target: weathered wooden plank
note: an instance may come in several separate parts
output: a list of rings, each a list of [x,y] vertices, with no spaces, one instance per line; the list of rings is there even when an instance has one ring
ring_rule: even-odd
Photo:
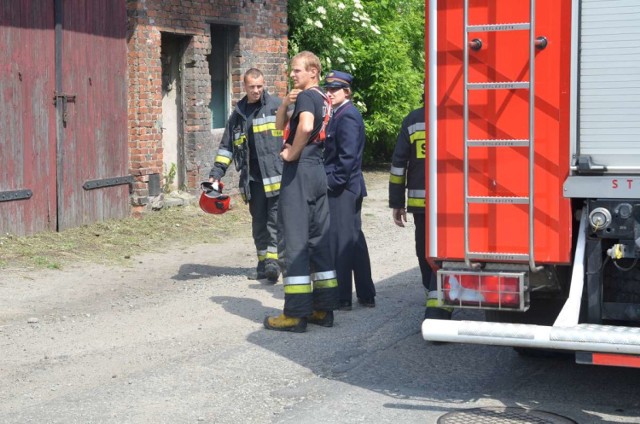
[[[32,190],[32,197],[0,202],[0,233],[23,235],[56,228],[55,145],[55,112],[52,101],[55,83],[53,23],[54,19],[53,2],[45,0],[0,0],[0,48],[3,58],[0,73],[0,192],[10,192],[18,190]]]
[[[92,190],[82,189],[86,181],[117,177],[128,175],[127,102],[126,9],[123,0],[65,0],[64,7],[62,78],[64,92],[75,96],[75,102],[67,104],[68,116],[63,138],[62,162],[64,169],[62,186],[66,197],[62,198],[59,225],[61,229],[102,220],[127,216],[130,210],[128,185],[115,186]]]

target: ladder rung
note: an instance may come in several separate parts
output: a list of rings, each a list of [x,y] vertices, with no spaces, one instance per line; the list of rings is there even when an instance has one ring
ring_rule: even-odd
[[[504,260],[525,261],[529,261],[529,255],[520,253],[511,253],[485,252],[469,252],[468,256],[471,259],[496,260]]]
[[[472,90],[488,90],[511,89],[528,89],[531,84],[527,81],[520,81],[518,82],[503,82],[481,83],[467,83],[467,89]]]
[[[529,30],[531,26],[529,22],[523,23],[514,23],[496,24],[474,25],[467,25],[467,32],[487,32],[504,31],[508,31]]]
[[[529,146],[529,139],[474,139],[472,140],[468,140],[468,145],[472,147],[514,147]]]
[[[529,197],[517,197],[495,196],[468,196],[467,199],[468,203],[481,204],[529,204]]]

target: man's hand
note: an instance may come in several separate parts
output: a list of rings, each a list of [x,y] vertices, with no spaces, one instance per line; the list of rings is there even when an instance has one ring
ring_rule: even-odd
[[[285,143],[282,148],[281,152],[280,153],[280,157],[281,157],[283,161],[288,162],[290,161],[291,149],[291,145]]]
[[[298,95],[302,90],[298,89],[292,89],[285,97],[283,103],[286,106],[288,106],[295,103]]]
[[[209,182],[213,184],[212,185],[213,190],[218,191],[220,191],[220,180],[214,179],[213,177],[209,177]]]
[[[404,223],[407,222],[406,211],[404,208],[394,208],[393,211],[393,219],[395,224],[400,227],[405,227]]]
[[[293,107],[291,111],[289,110],[289,106],[295,104],[298,94],[302,91],[299,89],[294,89],[287,93],[284,98],[276,113],[276,129],[280,130],[284,130],[286,125],[289,121],[293,112]]]

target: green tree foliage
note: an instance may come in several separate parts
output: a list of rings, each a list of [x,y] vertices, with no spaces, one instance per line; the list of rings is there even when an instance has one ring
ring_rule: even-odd
[[[345,71],[354,75],[354,101],[363,114],[366,126],[368,143],[365,153],[366,162],[389,160],[402,119],[411,110],[419,106],[422,98],[421,86],[424,76],[424,0],[288,0],[289,32],[289,52],[291,56],[302,50],[310,50],[320,57],[325,71],[332,69]]]

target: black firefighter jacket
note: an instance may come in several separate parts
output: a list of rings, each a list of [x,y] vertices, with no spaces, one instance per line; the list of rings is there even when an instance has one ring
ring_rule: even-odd
[[[425,108],[421,107],[409,113],[404,120],[393,152],[389,186],[389,207],[394,208],[405,208],[405,187],[408,191],[407,211],[411,213],[425,213],[425,163],[426,149],[425,114]]]
[[[269,95],[265,90],[261,99],[261,106],[256,111],[252,120],[253,135],[265,194],[268,197],[278,196],[280,190],[282,169],[282,160],[280,154],[282,143],[282,131],[276,129],[276,112],[281,103],[281,99]],[[232,160],[240,174],[240,191],[246,202],[250,200],[249,180],[250,172],[250,153],[248,135],[247,118],[242,112],[247,101],[246,95],[238,103],[234,111],[229,118],[215,158],[214,165],[209,176],[219,180],[224,176]]]

